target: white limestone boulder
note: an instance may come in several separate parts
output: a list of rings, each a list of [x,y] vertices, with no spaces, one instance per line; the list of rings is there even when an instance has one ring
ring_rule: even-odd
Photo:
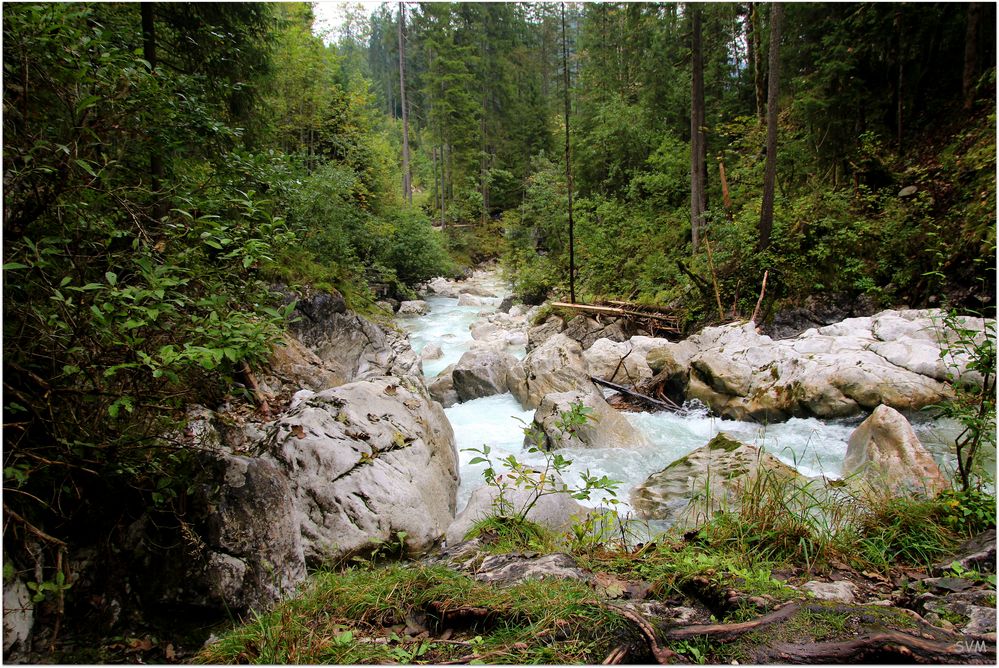
[[[581,447],[600,448],[616,447],[633,449],[650,446],[651,442],[622,415],[610,407],[599,392],[574,390],[566,392],[545,394],[535,413],[532,425],[544,434],[544,448],[548,450],[565,447],[577,448]],[[567,431],[558,428],[563,414],[569,412],[574,404],[580,404],[589,413],[586,422]],[[531,439],[527,438],[524,445],[531,445]]]
[[[440,405],[431,399],[422,382],[387,377],[355,382],[313,396],[277,421],[264,445],[267,453],[288,475],[291,499],[300,528],[305,557],[313,566],[369,548],[374,540],[391,541],[404,531],[407,549],[417,553],[431,548],[443,535],[454,516],[458,481],[457,455],[452,429]]]
[[[895,494],[915,494],[931,496],[948,488],[949,484],[930,453],[923,447],[907,419],[897,411],[882,404],[850,435],[841,475],[853,486],[882,493],[886,491]]]

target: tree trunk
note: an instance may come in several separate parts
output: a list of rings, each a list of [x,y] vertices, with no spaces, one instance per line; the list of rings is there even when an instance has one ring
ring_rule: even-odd
[[[437,146],[432,146],[432,168],[434,181],[433,192],[433,198],[434,206],[437,206],[439,202],[439,193],[440,191],[439,186],[438,171]]]
[[[761,21],[759,14],[759,3],[753,2],[750,6],[751,40],[751,48],[753,64],[756,110],[757,116],[761,124],[765,121],[764,86],[762,55]]]
[[[570,126],[569,122],[570,110],[570,99],[569,92],[570,88],[565,21],[565,3],[561,4],[561,18],[564,78],[564,111],[565,133],[565,158],[568,200],[569,266],[569,277],[570,303],[575,303],[575,286],[574,279],[575,269],[574,246],[573,199],[573,186],[570,150]]]
[[[975,97],[975,81],[977,72],[978,46],[979,33],[983,10],[982,3],[972,2],[967,5],[967,19],[963,75],[962,81],[963,99],[963,107],[966,112],[972,109]]]
[[[691,166],[690,171],[691,205],[691,222],[692,248],[694,253],[698,252],[700,243],[700,234],[706,207],[705,192],[706,148],[704,133],[704,105],[703,60],[701,37],[701,8],[697,5],[688,3],[687,7],[690,12],[692,37],[691,46],[692,76],[691,99]]]
[[[769,247],[773,221],[774,195],[776,176],[778,102],[779,88],[779,49],[783,11],[783,4],[775,2],[771,4],[771,29],[769,57],[767,120],[767,149],[764,188],[759,227],[759,238],[757,250],[761,251]]]
[[[149,64],[151,70],[155,70],[157,65],[155,27],[153,10],[154,6],[152,2],[141,2],[140,7],[143,41],[143,57]],[[165,207],[159,200],[160,184],[163,174],[162,157],[157,147],[154,146],[150,154],[150,173],[151,189],[157,202],[154,207],[154,217],[158,218],[166,213]]]
[[[412,205],[412,186],[410,168],[408,120],[408,115],[405,85],[405,39],[404,35],[405,25],[405,8],[404,3],[400,1],[399,6],[398,37],[399,51],[400,98],[401,102],[403,141],[402,153],[403,189],[404,199]]]

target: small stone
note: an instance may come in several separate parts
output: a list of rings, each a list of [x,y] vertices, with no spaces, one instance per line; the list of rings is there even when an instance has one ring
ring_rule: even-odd
[[[975,586],[974,582],[968,579],[952,577],[942,577],[938,578],[928,578],[922,581],[926,585],[939,590],[954,592],[960,592],[971,588]]]
[[[817,599],[822,600],[835,601],[850,604],[854,602],[856,594],[856,586],[847,581],[831,582],[811,581],[803,584],[802,589],[811,593]]]
[[[898,192],[898,197],[903,198],[914,196],[919,189],[915,186],[910,185],[903,188]]]

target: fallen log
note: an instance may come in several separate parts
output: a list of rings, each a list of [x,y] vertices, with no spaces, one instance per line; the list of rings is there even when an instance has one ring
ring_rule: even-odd
[[[599,314],[613,315],[618,317],[639,318],[651,319],[666,326],[659,325],[661,329],[673,331],[679,334],[678,319],[674,316],[652,312],[645,312],[613,306],[601,306],[585,304],[574,304],[566,302],[550,302],[553,307],[570,309]]]
[[[596,384],[612,389],[622,394],[639,399],[650,404],[675,412],[679,411],[682,407],[668,399],[664,401],[647,396],[639,393],[620,385],[591,376],[591,380]]]

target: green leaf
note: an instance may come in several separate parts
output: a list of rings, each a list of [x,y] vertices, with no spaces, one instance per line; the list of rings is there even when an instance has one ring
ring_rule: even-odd
[[[3,264],[3,270],[10,270],[25,269],[30,267],[22,263],[16,262],[11,262]]]
[[[114,272],[109,271],[105,273],[105,277],[109,285],[113,287],[117,285],[118,279],[118,275]]]
[[[96,179],[97,175],[93,168],[87,161],[81,159],[77,159],[73,162],[78,166]]]

